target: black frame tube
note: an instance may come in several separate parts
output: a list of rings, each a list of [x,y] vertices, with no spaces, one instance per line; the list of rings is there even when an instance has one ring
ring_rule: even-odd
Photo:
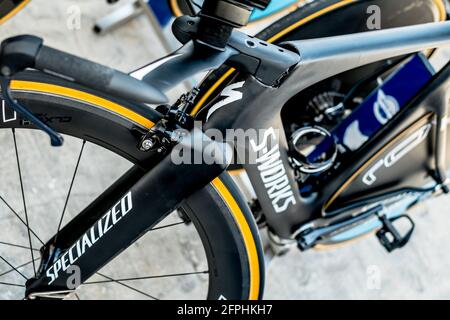
[[[210,148],[214,143],[217,160],[214,164],[174,164],[169,153],[163,160],[136,182],[134,181],[139,174],[136,168],[128,172],[125,177],[110,189],[100,202],[106,201],[113,204],[108,211],[94,214],[95,220],[85,212],[82,217],[65,227],[57,237],[49,241],[44,250],[51,250],[44,257],[37,279],[31,279],[27,282],[26,297],[40,292],[70,291],[68,280],[72,273],[67,271],[67,267],[74,265],[79,267],[81,284],[103,266],[127,248],[175,209],[181,205],[182,201],[208,184],[226,170],[227,164],[221,164],[220,159],[226,158],[218,151],[229,152],[224,145],[210,140],[199,130],[195,129],[189,135],[185,136],[181,144],[187,143],[191,148],[193,159],[204,154],[205,148]],[[133,184],[130,188],[123,192],[128,184]],[[79,236],[76,240],[73,235]]]

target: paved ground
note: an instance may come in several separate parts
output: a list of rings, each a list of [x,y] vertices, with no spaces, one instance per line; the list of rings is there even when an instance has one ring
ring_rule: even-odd
[[[403,250],[388,255],[373,236],[342,248],[331,251],[301,253],[295,250],[273,261],[268,270],[266,298],[277,299],[393,299],[397,298],[450,299],[450,288],[449,217],[450,197],[443,197],[429,202],[415,209],[417,231],[410,244]],[[0,38],[23,33],[37,34],[45,38],[47,44],[69,51],[126,71],[136,68],[160,56],[163,50],[155,39],[145,19],[138,19],[108,35],[100,37],[93,34],[91,28],[95,20],[112,9],[102,0],[63,0],[59,1],[33,0],[31,4],[13,20],[0,27]],[[31,225],[44,241],[55,231],[81,145],[79,141],[69,139],[62,152],[49,148],[41,133],[18,132],[17,136]],[[203,254],[197,239],[188,228],[178,228],[169,241],[160,233],[150,235],[101,272],[104,276],[119,278],[137,275],[163,274],[186,271],[201,271],[205,268]],[[82,208],[104,188],[129,167],[128,163],[88,144],[84,153],[66,215],[70,217]],[[0,157],[0,193],[9,205],[24,217],[17,179],[17,169],[13,151],[12,132],[0,133],[0,143],[4,147]],[[150,280],[132,283],[134,287],[161,298],[186,296],[190,298],[200,296],[205,285],[205,277],[196,275],[180,280]],[[137,292],[118,284],[110,284],[99,287],[89,286],[80,293],[80,297],[101,298],[146,298]],[[4,204],[0,204],[0,230],[16,230],[21,244],[27,246],[26,232]],[[30,261],[29,257],[24,256],[23,249],[0,246],[0,254],[9,254],[12,265],[19,265]],[[9,287],[0,289],[0,298],[18,298],[22,288]],[[2,281],[20,283],[21,278],[10,273],[1,278]],[[69,28],[76,20],[72,15],[81,9],[80,28]],[[28,264],[22,271],[26,276],[32,275],[32,264]],[[10,269],[6,264],[0,262],[0,274]],[[16,235],[14,239],[0,237],[0,241],[18,240]],[[105,277],[98,275],[95,280],[105,281]],[[140,254],[141,260],[133,259]],[[9,232],[1,233],[8,237]],[[180,271],[179,266],[187,267]],[[35,239],[35,246],[40,242]]]

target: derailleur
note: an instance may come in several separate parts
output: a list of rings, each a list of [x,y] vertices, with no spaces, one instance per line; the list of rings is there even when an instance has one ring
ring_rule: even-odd
[[[187,112],[188,108],[193,105],[195,99],[199,92],[198,88],[195,88],[188,93],[181,96],[173,106],[163,105],[157,107],[157,111],[163,115],[163,118],[157,123],[143,136],[139,145],[139,149],[144,152],[153,151],[164,154],[174,146],[180,142],[187,130],[193,129],[194,124],[194,120]]]

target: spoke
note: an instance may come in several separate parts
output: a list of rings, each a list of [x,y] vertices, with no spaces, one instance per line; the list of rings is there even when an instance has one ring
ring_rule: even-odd
[[[25,287],[25,285],[16,284],[4,282],[0,282],[0,285],[10,286],[21,287]]]
[[[30,250],[30,248],[26,246],[14,244],[6,242],[0,241],[0,245],[2,245],[14,247]],[[39,250],[37,249],[32,249],[35,251],[39,252]],[[30,262],[31,264],[31,261]]]
[[[25,216],[25,220],[28,233],[29,243],[31,256],[33,264],[33,268],[35,276],[36,276],[36,267],[34,259],[34,255],[30,229],[27,209],[25,196],[21,170],[19,154],[17,144],[15,129],[14,128],[12,129],[14,144],[15,150],[18,170],[22,197]]]
[[[177,222],[179,223],[175,223],[159,227],[156,227],[149,230],[149,232],[158,230],[167,228],[183,224],[185,224],[185,222]]]
[[[97,272],[97,274],[109,280],[108,282],[111,282],[116,283],[129,289],[136,292],[141,294],[153,300],[160,300],[140,290],[128,285],[121,282],[101,273]],[[86,282],[85,284],[87,284]]]
[[[18,268],[14,267],[13,265],[0,255],[0,259],[2,260],[11,267],[13,271],[15,271],[20,275],[26,280],[28,280],[28,278],[19,271]]]
[[[111,280],[97,281],[87,282],[83,284],[96,284],[114,282],[120,281],[121,282],[131,281],[144,280],[160,278],[164,278],[175,277],[192,275],[205,274],[209,273],[209,271],[202,271],[198,272],[182,273],[172,274],[162,275],[150,276],[142,277],[126,278]]]
[[[25,263],[16,267],[15,269],[14,268],[4,272],[0,274],[0,277],[4,276],[14,271],[15,271],[16,268],[18,270],[32,263],[32,261],[29,261]],[[36,258],[35,261],[37,261],[41,258]]]
[[[72,178],[67,195],[65,201],[62,213],[60,219],[56,235],[54,239],[54,243],[56,243],[61,227],[67,207],[69,201],[73,186],[78,170],[79,166],[86,142],[87,141],[83,140],[81,148],[76,164]]]
[[[20,217],[20,216],[9,204],[1,195],[0,198],[0,199],[10,210],[21,222],[24,226],[27,226],[26,222]],[[31,232],[42,245],[44,245],[44,243],[33,230],[34,229],[29,228],[29,229]]]

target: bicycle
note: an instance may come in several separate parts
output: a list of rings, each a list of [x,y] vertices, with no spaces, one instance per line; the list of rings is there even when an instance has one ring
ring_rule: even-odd
[[[0,59],[2,95],[4,100],[2,129],[11,129],[25,204],[16,135],[16,131],[38,128],[47,133],[55,146],[63,144],[62,133],[98,145],[127,159],[136,165],[77,216],[41,246],[39,267],[32,277],[25,276],[17,266],[0,256],[17,276],[28,279],[25,285],[2,282],[2,285],[25,288],[25,298],[64,298],[75,292],[74,275],[85,285],[113,281],[123,284],[136,278],[116,279],[103,275],[106,280],[90,281],[89,277],[178,208],[182,222],[196,228],[209,269],[195,273],[208,276],[207,297],[213,299],[256,299],[262,297],[264,282],[264,260],[256,223],[247,202],[226,172],[228,164],[220,161],[228,149],[193,126],[190,115],[201,95],[196,89],[182,97],[173,105],[168,105],[164,92],[200,71],[216,69],[225,63],[240,71],[226,92],[235,94],[232,102],[225,96],[213,101],[197,118],[208,118],[203,129],[264,129],[264,134],[242,149],[256,155],[257,163],[243,163],[255,189],[267,225],[276,244],[298,246],[301,250],[347,240],[349,232],[357,230],[353,237],[376,231],[382,245],[390,251],[404,246],[412,233],[413,227],[403,237],[393,223],[400,218],[412,219],[390,207],[399,202],[406,208],[430,195],[447,192],[443,141],[448,67],[434,74],[421,51],[450,44],[450,25],[443,22],[309,40],[285,42],[280,46],[232,30],[246,23],[253,7],[264,8],[268,1],[223,1],[206,2],[200,17],[179,17],[174,24],[174,33],[184,46],[173,54],[135,72],[131,76],[43,45],[41,39],[30,36],[11,38],[2,43]],[[281,109],[310,88],[354,68],[365,75],[338,104],[318,114],[312,105],[301,128],[284,127]],[[196,155],[214,147],[214,164],[175,164],[170,153],[181,145]],[[365,111],[376,103],[382,108],[377,125],[368,125],[371,132],[360,132],[359,141],[350,141],[344,136],[348,128],[354,132],[354,119],[364,123]],[[387,86],[420,72],[421,77],[417,87],[401,100]],[[16,216],[27,229],[29,246],[15,245],[29,251],[34,264],[33,240],[40,239],[31,228],[25,206],[25,219]],[[418,164],[398,169],[398,164],[407,155],[414,154]],[[217,17],[217,4],[229,7],[228,15]],[[205,141],[206,145],[190,145],[190,138]],[[176,134],[182,128],[191,130],[189,135]],[[398,176],[412,179],[394,184]],[[155,110],[145,104],[162,104]]]

